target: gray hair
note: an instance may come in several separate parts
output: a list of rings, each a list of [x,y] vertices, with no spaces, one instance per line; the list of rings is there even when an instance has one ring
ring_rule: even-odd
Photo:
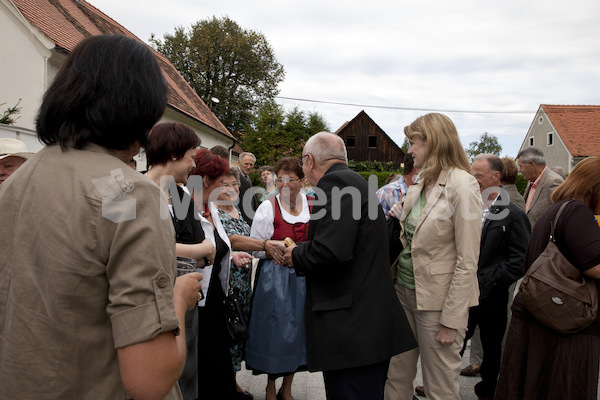
[[[252,158],[254,162],[256,162],[256,158],[254,154],[250,152],[241,152],[243,153],[239,154],[238,160],[242,161],[241,160],[245,157],[248,156]]]
[[[486,160],[491,170],[494,171],[500,172],[500,177],[502,178],[504,171],[504,165],[502,161],[497,155],[491,154],[485,153],[487,154],[480,154],[474,157],[473,162],[481,160]]]
[[[239,186],[240,183],[241,185],[239,170],[235,167],[230,167],[229,172],[227,175],[228,176],[233,176],[236,180]]]
[[[304,147],[304,154],[310,153],[317,164],[321,164],[327,161],[336,159],[348,163],[345,144],[342,138],[335,134],[330,132],[323,131],[317,133],[309,138]]]
[[[546,162],[544,154],[539,148],[535,147],[529,147],[520,151],[517,155],[516,159],[517,161],[520,157],[524,163],[532,162],[537,165],[544,166],[546,165]]]

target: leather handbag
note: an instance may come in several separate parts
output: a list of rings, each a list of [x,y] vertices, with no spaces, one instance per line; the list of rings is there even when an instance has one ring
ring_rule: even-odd
[[[587,278],[563,256],[556,244],[554,231],[560,215],[565,207],[571,201],[567,201],[560,208],[552,224],[548,245],[526,272],[519,290],[525,305],[531,314],[538,320],[555,331],[564,334],[576,333],[590,325],[596,318],[598,307],[598,293],[594,279]]]
[[[244,342],[249,337],[247,316],[243,309],[241,299],[237,290],[235,290],[231,286],[228,291],[228,295],[224,301],[226,312],[226,323],[229,335],[232,343],[236,344]]]

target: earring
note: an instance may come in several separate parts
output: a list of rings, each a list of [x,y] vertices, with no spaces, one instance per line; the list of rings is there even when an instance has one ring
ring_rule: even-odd
[[[172,161],[177,161],[177,159],[178,158],[174,157],[173,156]]]

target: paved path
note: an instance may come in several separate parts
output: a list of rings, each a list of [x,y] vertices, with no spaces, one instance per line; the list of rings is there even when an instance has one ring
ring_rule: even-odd
[[[326,400],[324,385],[321,373],[316,373],[302,372],[296,374],[293,382],[292,391],[295,400]],[[255,376],[249,371],[245,370],[245,366],[243,363],[242,370],[238,374],[237,380],[240,385],[254,395],[254,400],[265,400],[266,375]],[[473,393],[473,386],[479,381],[479,377],[465,377],[461,376],[459,379],[461,400],[477,400],[477,396]],[[469,348],[467,348],[463,360],[463,367],[468,366],[469,354]],[[414,384],[418,385],[422,384],[422,379],[420,367]],[[278,389],[281,384],[281,379],[278,379],[276,385]],[[416,398],[425,400],[426,397],[418,397]]]

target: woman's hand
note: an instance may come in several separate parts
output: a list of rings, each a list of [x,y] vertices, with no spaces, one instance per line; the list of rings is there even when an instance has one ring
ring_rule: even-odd
[[[236,267],[243,267],[247,265],[252,262],[252,256],[245,252],[232,252],[232,260]]]
[[[276,264],[280,265],[284,265],[284,260],[283,256],[285,251],[285,245],[283,241],[273,240],[268,240],[266,243],[266,253],[272,257]]]
[[[212,243],[209,238],[205,238],[199,245],[198,253],[198,257],[196,259],[199,261],[204,260],[205,257],[208,261],[208,265],[212,265],[216,256],[216,248]]]
[[[456,340],[457,336],[457,330],[443,326],[442,326],[436,337],[436,341],[442,345],[445,346],[449,346],[453,344]]]
[[[388,214],[389,217],[396,218],[400,219],[399,218],[402,213],[402,204],[401,202],[397,202],[397,203],[393,205]]]
[[[174,286],[174,301],[182,300],[185,305],[187,310],[193,310],[200,298],[200,294],[201,286],[200,282],[203,278],[201,273],[193,272],[177,277]]]

